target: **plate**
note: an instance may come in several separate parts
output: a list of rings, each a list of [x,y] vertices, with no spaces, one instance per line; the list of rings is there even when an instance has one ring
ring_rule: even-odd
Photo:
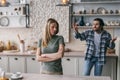
[[[23,79],[23,76],[21,75],[17,77],[13,76],[9,77],[12,79]]]
[[[97,10],[98,15],[99,14],[103,14],[104,12],[108,12],[107,11],[104,7],[99,7]]]
[[[1,17],[0,20],[0,25],[3,26],[8,26],[9,25],[9,21],[8,17]]]

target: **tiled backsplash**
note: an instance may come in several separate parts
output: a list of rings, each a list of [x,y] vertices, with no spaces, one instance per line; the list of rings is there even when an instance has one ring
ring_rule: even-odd
[[[35,39],[39,39],[40,38],[42,34],[42,30],[43,28],[46,24],[47,19],[51,17],[56,19],[59,23],[60,27],[60,32],[59,34],[63,35],[65,39],[66,42],[70,41],[69,40],[69,8],[67,5],[66,7],[56,6],[56,4],[58,0],[46,0],[48,1],[44,0],[34,0],[36,1],[32,1],[32,4],[30,9],[31,13],[30,11],[31,19],[30,18],[31,22],[31,26],[33,27],[32,31],[33,30],[32,32],[33,36],[31,36]]]

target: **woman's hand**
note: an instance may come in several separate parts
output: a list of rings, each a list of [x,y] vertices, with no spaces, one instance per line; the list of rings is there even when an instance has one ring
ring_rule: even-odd
[[[47,56],[44,54],[41,55],[42,58],[46,58]]]

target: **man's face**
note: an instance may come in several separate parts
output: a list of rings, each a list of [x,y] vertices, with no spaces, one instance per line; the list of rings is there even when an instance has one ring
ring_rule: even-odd
[[[93,26],[92,27],[94,31],[100,31],[101,29],[100,22],[98,21],[93,21]]]

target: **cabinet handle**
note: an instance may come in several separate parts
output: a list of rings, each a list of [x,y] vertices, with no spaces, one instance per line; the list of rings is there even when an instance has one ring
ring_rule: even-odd
[[[32,60],[35,60],[35,58],[32,58]]]
[[[18,60],[18,58],[14,58],[14,60]]]
[[[0,56],[0,61],[2,59]]]
[[[69,57],[68,59],[65,60],[70,61]]]

